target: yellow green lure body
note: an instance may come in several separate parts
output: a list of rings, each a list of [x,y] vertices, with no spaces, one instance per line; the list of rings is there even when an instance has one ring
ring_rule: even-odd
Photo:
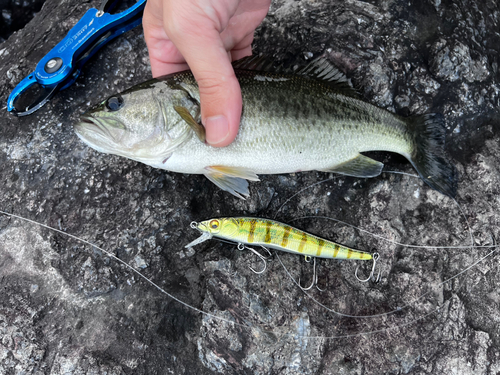
[[[224,239],[241,244],[251,244],[302,255],[309,257],[315,257],[335,259],[368,260],[373,259],[372,254],[347,247],[305,232],[282,223],[272,220],[259,218],[241,217],[229,217],[206,220],[199,223],[192,223],[192,227],[197,229],[202,232],[202,236],[189,244],[185,247],[191,247],[207,240],[213,237]]]

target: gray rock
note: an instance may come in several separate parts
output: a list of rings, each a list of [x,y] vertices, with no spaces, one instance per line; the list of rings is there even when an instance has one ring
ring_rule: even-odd
[[[250,186],[251,196],[246,202],[229,196],[202,177],[163,172],[122,158],[97,153],[81,143],[73,133],[72,124],[92,104],[151,76],[141,28],[128,32],[101,50],[74,85],[61,93],[35,114],[19,119],[6,114],[0,118],[0,209],[47,225],[95,244],[90,246],[67,235],[0,214],[0,373],[5,374],[255,374],[495,374],[500,372],[499,263],[492,255],[482,260],[492,249],[468,245],[487,246],[499,237],[500,135],[499,84],[500,9],[497,1],[460,0],[419,2],[382,1],[302,1],[280,0],[273,3],[271,11],[256,33],[254,52],[270,55],[279,63],[297,66],[323,53],[341,68],[369,101],[405,116],[431,112],[443,112],[447,122],[447,151],[460,173],[457,203],[423,185],[406,159],[380,152],[372,155],[386,164],[385,173],[374,179],[357,179],[317,172],[265,177]],[[370,266],[346,261],[319,261],[319,290],[303,293],[290,277],[305,285],[312,279],[312,267],[297,255],[276,253],[268,262],[266,272],[257,276],[249,268],[262,266],[253,253],[213,240],[187,250],[183,247],[198,235],[188,223],[231,214],[273,218],[356,248],[380,253],[381,282],[361,284],[354,276],[357,265],[365,278]],[[11,90],[77,21],[94,2],[49,0],[31,22],[0,45],[0,98],[4,104]],[[165,292],[161,292],[112,256],[133,266]],[[432,247],[408,247],[401,243]]]

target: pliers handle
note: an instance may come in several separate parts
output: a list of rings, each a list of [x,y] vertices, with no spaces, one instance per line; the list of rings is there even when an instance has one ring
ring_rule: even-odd
[[[124,11],[112,15],[104,10],[109,0],[104,0],[99,10],[94,8],[89,10],[57,45],[39,61],[34,71],[25,78],[17,85],[9,96],[6,109],[17,116],[29,115],[44,105],[58,91],[66,88],[72,84],[80,74],[82,66],[105,44],[116,37],[140,24],[142,19],[142,12],[147,0],[138,0],[136,4]]]

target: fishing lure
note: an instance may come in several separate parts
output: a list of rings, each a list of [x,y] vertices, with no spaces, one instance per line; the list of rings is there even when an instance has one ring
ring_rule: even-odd
[[[269,253],[268,248],[304,255],[307,261],[314,260],[314,271],[313,282],[310,287],[302,289],[309,290],[317,281],[315,269],[315,258],[340,259],[363,260],[373,260],[372,270],[369,277],[363,281],[357,275],[358,268],[355,273],[357,279],[363,283],[373,278],[375,266],[379,257],[379,253],[372,254],[347,247],[319,237],[282,223],[268,219],[244,217],[228,217],[226,218],[217,218],[199,222],[192,222],[191,227],[199,230],[202,234],[199,238],[186,245],[186,248],[191,247],[215,237],[238,243],[238,250],[248,249],[253,252],[266,264],[266,258],[255,250],[244,245],[259,245]],[[252,269],[254,273],[261,273],[265,271],[266,265],[263,270],[258,272]]]

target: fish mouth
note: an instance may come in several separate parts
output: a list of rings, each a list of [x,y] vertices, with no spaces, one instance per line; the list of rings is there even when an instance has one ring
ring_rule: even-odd
[[[117,143],[116,134],[114,135],[110,130],[110,126],[105,124],[104,120],[91,116],[82,116],[79,121],[74,127],[75,132],[79,138],[90,146],[102,152],[109,152],[113,146],[109,143]]]
[[[120,134],[124,131],[126,131],[126,127],[121,121],[117,119],[96,117],[89,115],[85,115],[81,117],[81,118],[79,123],[75,127],[77,132],[84,133],[90,133],[94,132],[99,134],[105,137],[107,137],[116,141],[116,136]]]
[[[93,131],[106,132],[106,128],[102,122],[98,119],[91,116],[82,116],[79,123],[75,126],[77,132],[86,131],[88,130]]]

